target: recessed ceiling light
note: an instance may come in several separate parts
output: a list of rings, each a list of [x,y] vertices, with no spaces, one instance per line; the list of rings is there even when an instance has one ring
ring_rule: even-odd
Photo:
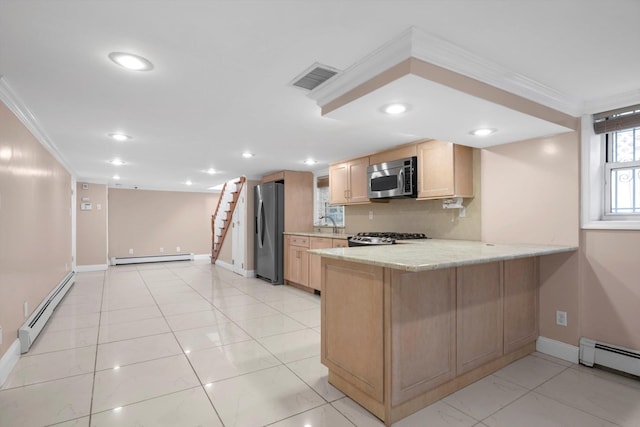
[[[117,141],[124,141],[132,139],[132,137],[128,135],[121,133],[109,133],[108,136]]]
[[[115,174],[112,178],[115,180],[119,180],[120,178],[120,176],[116,174],[116,176]]]
[[[212,175],[216,173],[215,169],[211,168],[209,168],[209,169],[205,171],[208,174]]]
[[[148,60],[141,56],[133,54],[121,52],[111,52],[108,56],[112,61],[121,66],[130,70],[137,71],[148,71],[154,68],[153,64]]]
[[[254,156],[255,155],[249,152],[245,152],[241,155],[245,158],[250,158]]]
[[[396,103],[392,104],[390,104],[383,107],[382,111],[387,114],[392,115],[396,115],[401,114],[407,111],[408,110],[408,106],[404,104]]]
[[[191,186],[192,184],[193,183],[189,180],[188,179],[185,183],[186,185]]]
[[[304,161],[304,164],[308,165],[312,165],[317,163],[318,162],[313,159],[309,158]]]
[[[111,165],[120,166],[126,164],[125,162],[120,159],[116,158],[112,160],[109,163],[113,164]]]
[[[469,133],[472,135],[481,137],[490,135],[498,131],[496,129],[488,128],[480,128],[478,129],[473,130]]]

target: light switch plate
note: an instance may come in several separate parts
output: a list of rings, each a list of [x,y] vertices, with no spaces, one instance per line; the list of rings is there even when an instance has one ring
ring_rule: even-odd
[[[561,311],[559,309],[556,313],[556,321],[557,325],[562,326],[567,326],[567,314],[565,311]]]

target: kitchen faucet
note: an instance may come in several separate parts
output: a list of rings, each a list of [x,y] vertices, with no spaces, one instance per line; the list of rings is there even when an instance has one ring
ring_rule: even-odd
[[[331,220],[331,221],[333,225],[333,234],[338,234],[337,226],[335,220],[330,216],[321,216],[320,219],[327,219]]]

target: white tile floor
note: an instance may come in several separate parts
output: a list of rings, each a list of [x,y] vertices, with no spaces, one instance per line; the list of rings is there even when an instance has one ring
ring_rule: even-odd
[[[246,279],[208,264],[184,262],[115,267],[100,273],[79,273],[75,284],[29,353],[23,356],[0,391],[0,427],[59,426],[71,427],[104,426],[278,426],[301,427],[382,426],[380,422],[327,382],[327,369],[320,364],[319,297],[285,286],[272,286],[257,279]],[[535,353],[394,424],[398,427],[484,426],[492,427],[563,426],[640,426],[640,381],[572,364]]]

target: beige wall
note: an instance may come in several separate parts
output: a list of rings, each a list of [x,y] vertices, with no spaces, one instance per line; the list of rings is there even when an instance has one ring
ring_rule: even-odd
[[[474,198],[463,200],[466,208],[466,217],[460,218],[458,209],[442,209],[442,200],[437,200],[393,199],[387,202],[379,202],[362,205],[345,206],[345,234],[351,234],[367,231],[418,232],[422,232],[433,238],[473,240],[480,240],[481,208],[482,193],[480,151],[474,149]],[[369,212],[373,212],[373,220],[369,219]]]
[[[104,265],[108,263],[107,256],[107,186],[103,184],[98,184],[78,182],[76,192],[76,265],[80,266],[93,265]],[[81,210],[81,203],[91,203],[92,210]],[[88,202],[84,202],[83,199],[88,199]],[[89,187],[85,190],[83,186]]]
[[[133,256],[161,255],[160,248],[164,249],[163,254],[177,254],[176,247],[180,247],[180,253],[210,254],[211,250],[211,217],[217,203],[218,195],[211,193],[157,191],[118,189],[109,189],[108,204],[109,258],[131,256],[128,249],[133,249]]]
[[[481,210],[482,240],[507,243],[527,243],[573,245],[579,246],[579,137],[575,131],[566,134],[503,145],[482,150],[481,168],[483,197]],[[580,335],[579,274],[579,253],[541,257],[540,268],[540,335],[577,346]],[[555,325],[555,310],[567,311],[568,325],[564,327]]]
[[[71,268],[71,176],[32,135],[6,106],[0,101],[0,324],[3,329],[3,340],[0,350],[0,358],[17,337],[17,330],[24,323],[23,304],[26,300],[30,313],[34,310],[48,293],[60,282]]]
[[[640,231],[584,230],[582,234],[581,259],[581,277],[582,287],[581,291],[582,335],[589,338],[633,349],[640,350],[640,263],[638,259],[638,248],[640,248]]]

